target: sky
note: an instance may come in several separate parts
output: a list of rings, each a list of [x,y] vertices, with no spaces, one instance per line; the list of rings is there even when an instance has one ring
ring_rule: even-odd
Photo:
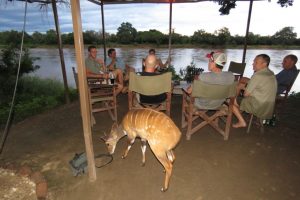
[[[207,32],[211,33],[224,27],[227,27],[232,35],[245,35],[247,18],[249,6],[249,2],[237,2],[236,8],[231,10],[229,15],[220,15],[219,10],[220,6],[216,3],[212,2],[201,2],[197,3],[183,3],[173,4],[173,20],[172,25],[176,33],[189,36],[193,35],[195,31],[203,29]],[[105,32],[116,33],[122,22],[128,22],[139,31],[147,31],[151,29],[156,29],[168,35],[169,21],[169,4],[121,4],[117,5],[104,5]],[[270,1],[256,1],[253,3],[252,16],[249,31],[262,36],[273,35],[282,28],[289,26],[294,27],[294,31],[300,39],[300,0],[295,0],[293,6],[284,8],[277,4],[277,0]],[[0,31],[13,30],[21,31],[23,26],[25,2],[3,3],[6,1],[0,0]],[[51,5],[47,10],[41,11],[38,4],[28,4],[28,8],[26,28],[26,32],[31,33],[35,31],[41,32],[45,32],[50,29],[55,29]],[[86,0],[80,0],[81,8],[82,26],[83,30],[89,30],[102,31],[100,6],[94,4]],[[58,5],[58,11],[60,27],[62,32],[72,32],[72,20],[70,7],[62,5]]]

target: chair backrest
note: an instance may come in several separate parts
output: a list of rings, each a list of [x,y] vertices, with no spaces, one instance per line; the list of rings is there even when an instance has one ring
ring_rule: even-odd
[[[243,75],[245,69],[246,63],[239,63],[232,61],[231,60],[228,71],[231,71],[232,73],[239,74],[240,76],[244,76]]]
[[[79,88],[78,79],[78,74],[75,68],[76,67],[72,67],[73,74],[76,86],[77,90]]]
[[[171,72],[167,72],[159,75],[153,76],[144,76],[138,75],[134,72],[130,72],[129,83],[129,90],[132,91],[145,95],[157,95],[163,93],[171,92],[171,76],[172,76]]]
[[[236,96],[236,92],[237,82],[233,82],[232,84],[228,85],[209,84],[204,82],[200,80],[194,80],[193,84],[192,85],[192,96],[194,97],[198,97],[212,99],[221,99],[225,98],[234,97]]]

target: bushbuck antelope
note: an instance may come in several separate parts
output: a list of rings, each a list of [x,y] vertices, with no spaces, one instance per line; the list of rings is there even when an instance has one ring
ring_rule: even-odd
[[[141,147],[143,156],[142,161],[142,165],[145,165],[145,161],[146,143],[148,143],[152,151],[156,157],[163,166],[165,170],[165,178],[164,185],[161,190],[163,192],[168,189],[169,182],[172,171],[173,163],[175,159],[175,156],[172,150],[177,144],[179,141],[181,136],[181,132],[171,119],[165,114],[151,109],[133,109],[128,112],[124,118],[121,125],[113,124],[111,131],[109,135],[104,137],[103,138],[107,146],[109,153],[113,154],[117,143],[123,136],[127,135],[128,139],[128,145],[122,157],[125,158],[134,142],[136,137],[140,137],[142,145]]]

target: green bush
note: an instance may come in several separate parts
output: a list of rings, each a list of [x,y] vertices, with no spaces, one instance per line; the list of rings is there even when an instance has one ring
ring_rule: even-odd
[[[65,103],[64,94],[64,88],[62,83],[58,81],[49,79],[42,79],[35,77],[25,76],[20,79],[19,85],[16,96],[16,101],[14,109],[14,122],[20,121],[26,118],[48,110],[63,104]],[[0,124],[4,124],[6,122],[9,112],[10,105],[7,103],[2,103],[0,110]],[[77,90],[71,88],[70,93],[70,97],[72,101],[78,98]]]

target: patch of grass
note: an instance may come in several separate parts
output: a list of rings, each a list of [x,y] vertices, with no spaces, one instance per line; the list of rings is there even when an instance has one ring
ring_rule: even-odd
[[[14,110],[14,122],[17,122],[23,120],[28,117],[38,114],[56,107],[65,103],[64,92],[64,87],[62,83],[58,81],[50,79],[41,79],[37,77],[31,77],[27,76],[20,79],[19,86],[17,92],[16,100]],[[0,124],[5,124],[9,113],[10,106],[10,102],[6,102],[1,105],[0,110]],[[70,97],[71,101],[77,99],[78,99],[78,95],[76,89],[70,89]]]

